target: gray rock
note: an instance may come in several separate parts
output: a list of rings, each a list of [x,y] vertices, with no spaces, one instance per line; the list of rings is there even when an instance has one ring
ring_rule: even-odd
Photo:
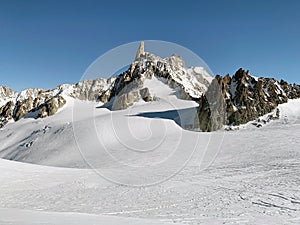
[[[144,89],[140,89],[139,93],[140,93],[141,98],[146,102],[152,101],[152,97],[148,88],[142,88]]]
[[[284,81],[279,82],[272,78],[254,78],[246,71],[242,69],[239,69],[232,78],[228,74],[223,78],[218,74],[208,89],[207,93],[200,98],[198,114],[200,130],[205,131],[212,131],[220,129],[222,124],[225,125],[240,125],[256,119],[261,116],[269,113],[276,109],[277,105],[287,102],[289,98],[300,98],[300,86],[295,84],[291,85]]]
[[[133,91],[131,92],[122,94],[119,96],[117,96],[114,102],[112,109],[115,110],[122,110],[126,109],[131,106],[136,102],[138,102],[140,98],[139,93],[138,91]]]
[[[28,96],[28,98],[22,101],[17,101],[17,103],[15,107],[13,117],[15,121],[17,121],[24,117],[28,112],[32,110],[33,99],[32,96]]]
[[[198,115],[199,119],[199,127],[201,131],[207,132],[214,131],[220,129],[225,125],[226,121],[226,106],[225,99],[222,92],[222,84],[219,84],[218,80],[216,79],[215,78],[209,87],[206,93],[200,98],[199,103]]]
[[[99,78],[98,79],[92,80],[87,80],[79,82],[78,83],[74,85],[73,91],[71,94],[71,96],[78,99],[83,100],[95,101],[100,100],[100,98],[103,94],[106,90],[107,91],[106,87],[109,87],[113,81],[112,79],[104,80],[106,79]],[[107,100],[104,98],[102,98],[102,100]]]

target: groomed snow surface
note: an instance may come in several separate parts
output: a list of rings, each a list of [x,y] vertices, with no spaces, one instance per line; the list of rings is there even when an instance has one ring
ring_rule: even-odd
[[[249,126],[243,129],[227,132],[200,133],[181,129],[191,125],[196,108],[196,102],[177,100],[174,90],[164,87],[164,91],[160,93],[159,83],[147,85],[152,91],[157,93],[157,101],[146,103],[141,102],[126,110],[112,112],[103,106],[88,102],[82,102],[68,98],[68,104],[56,115],[43,119],[26,118],[14,123],[10,123],[0,130],[0,161],[0,225],[65,224],[73,225],[92,224],[300,224],[300,100],[293,100],[280,106],[281,117],[260,128]]]

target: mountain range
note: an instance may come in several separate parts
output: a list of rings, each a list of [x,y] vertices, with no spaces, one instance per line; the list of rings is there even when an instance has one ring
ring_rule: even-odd
[[[180,99],[196,101],[199,105],[198,112],[195,116],[195,122],[192,128],[204,131],[214,131],[220,129],[225,125],[234,126],[243,124],[256,119],[275,110],[278,105],[286,102],[290,99],[300,98],[300,86],[296,84],[288,84],[285,80],[278,81],[272,78],[255,77],[249,74],[249,71],[239,69],[232,77],[228,74],[223,77],[218,75],[214,78],[202,67],[194,67],[186,68],[184,60],[176,54],[164,59],[151,53],[144,52],[144,43],[142,42],[139,48],[135,59],[126,71],[116,76],[106,79],[100,78],[93,80],[84,80],[74,84],[63,84],[51,90],[44,90],[36,88],[26,89],[20,92],[14,92],[11,88],[0,86],[0,127],[4,126],[10,121],[17,121],[23,118],[44,118],[56,114],[66,103],[66,97],[82,100],[99,102],[104,104],[108,108],[112,110],[123,110],[142,100],[145,102],[155,101],[159,99],[156,93],[151,93],[148,87],[145,86],[145,81],[150,80],[154,77],[174,90],[174,94]]]

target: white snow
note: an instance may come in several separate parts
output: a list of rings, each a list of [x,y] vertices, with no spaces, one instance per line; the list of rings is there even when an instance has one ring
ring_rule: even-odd
[[[255,79],[255,81],[258,81],[259,79],[259,77],[253,75],[249,75]]]
[[[79,225],[86,224],[101,225],[105,224],[110,225],[122,225],[127,224],[138,225],[142,224],[149,225],[168,224],[172,224],[167,222],[159,221],[153,221],[145,219],[131,218],[120,217],[103,215],[98,215],[83,213],[57,212],[45,212],[38,210],[33,210],[11,209],[0,209],[0,216],[1,214],[0,223],[3,225],[23,225],[40,224],[63,225]]]
[[[178,84],[182,85],[186,93],[188,93],[191,97],[195,98],[199,98],[202,94],[206,92],[207,88],[213,79],[213,77],[202,67],[194,67],[186,68],[185,64],[183,60],[180,56],[174,55],[170,57],[163,59],[153,54],[146,52],[144,56],[137,59],[134,63],[142,68],[146,69],[149,62],[150,62],[154,65],[158,66],[161,71],[165,69],[168,71],[173,80],[177,82]]]
[[[277,95],[281,95],[280,94],[284,96],[286,96],[286,94],[284,90],[282,88],[280,84],[276,81],[275,84],[278,89],[276,91]]]
[[[67,105],[54,116],[43,119],[26,118],[14,123],[10,123],[0,130],[0,157],[18,161],[0,160],[0,224],[26,225],[41,224],[158,224],[170,223],[186,224],[300,224],[300,192],[299,188],[300,158],[300,100],[292,100],[280,106],[281,118],[259,129],[251,126],[232,132],[201,133],[184,130],[179,126],[190,126],[197,104],[192,101],[185,101],[177,99],[174,91],[156,78],[144,83],[158,97],[158,101],[137,104],[126,110],[112,112],[98,104],[69,98]],[[82,148],[80,153],[77,144]]]

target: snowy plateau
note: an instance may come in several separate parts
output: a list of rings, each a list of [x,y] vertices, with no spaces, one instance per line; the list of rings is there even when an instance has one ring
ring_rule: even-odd
[[[279,117],[264,124],[260,127],[254,126],[252,121],[229,131],[223,129],[212,132],[198,132],[184,128],[193,125],[198,105],[195,100],[178,98],[177,89],[170,86],[160,77],[143,80],[143,88],[147,88],[155,100],[147,102],[140,99],[126,109],[113,111],[100,102],[84,100],[70,96],[70,89],[66,86],[62,95],[66,102],[55,114],[44,118],[26,116],[17,121],[10,120],[0,130],[0,225],[41,225],[141,224],[300,224],[300,99],[289,99],[287,103],[278,105]],[[182,81],[183,75],[178,73],[177,77],[185,86],[188,93],[199,96],[192,85],[183,83],[190,81],[191,77]],[[186,70],[188,75],[202,73],[201,68],[191,68]],[[211,82],[212,78],[205,74],[207,82]],[[9,100],[1,99],[1,106]],[[204,85],[198,90],[206,89]]]

